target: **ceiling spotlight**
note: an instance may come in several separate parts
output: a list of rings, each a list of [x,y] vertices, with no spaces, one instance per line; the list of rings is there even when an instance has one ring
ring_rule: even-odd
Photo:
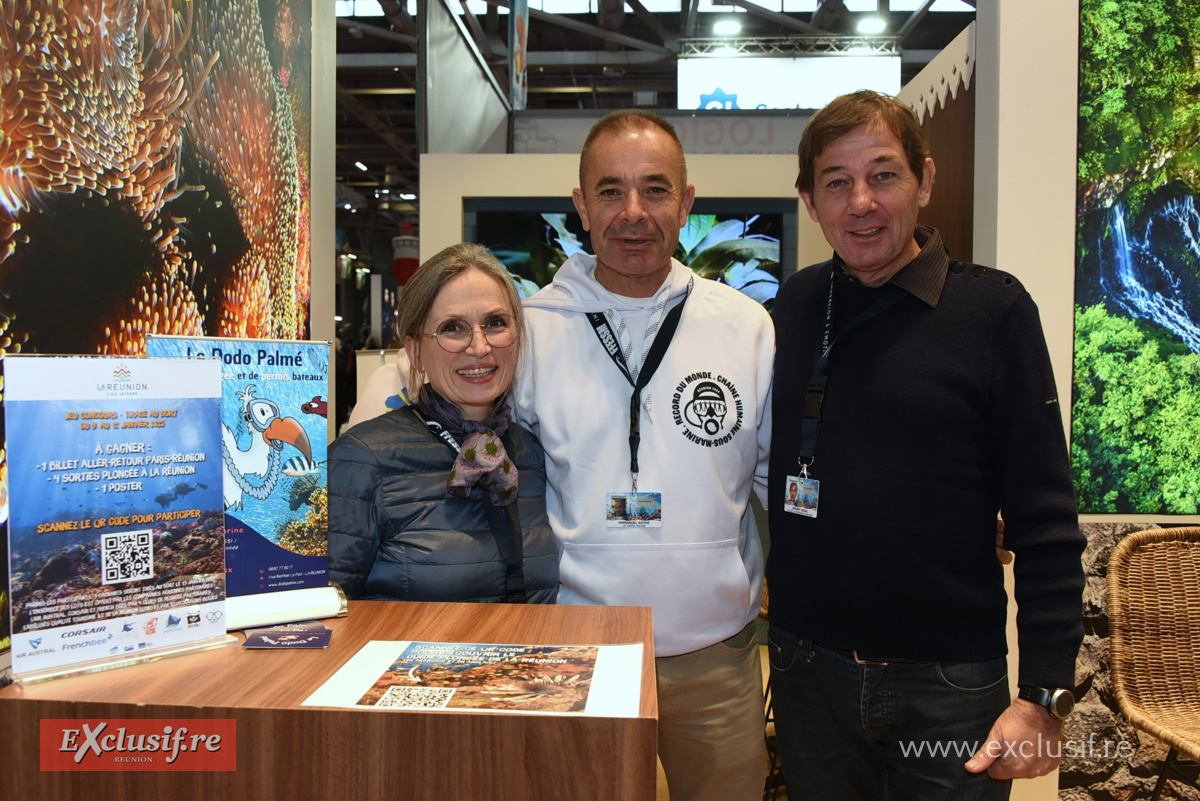
[[[886,30],[887,25],[885,20],[880,17],[865,17],[860,19],[857,25],[857,33],[865,35],[874,35],[882,33]]]
[[[344,209],[348,210],[352,210],[352,206],[349,202],[344,204]]]
[[[355,166],[362,171],[367,173],[368,168],[365,164],[360,161],[356,161]]]
[[[416,200],[417,196],[416,194],[408,193],[403,193],[399,195],[399,199],[406,201],[411,201]]]
[[[715,23],[713,27],[713,34],[720,36],[735,36],[741,32],[742,27],[740,22],[734,19],[724,19]]]

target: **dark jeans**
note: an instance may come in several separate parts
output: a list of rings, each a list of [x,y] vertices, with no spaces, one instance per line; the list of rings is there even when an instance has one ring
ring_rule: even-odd
[[[944,662],[894,663],[884,666],[858,664],[849,653],[827,649],[771,626],[768,635],[772,698],[778,744],[789,799],[793,801],[939,801],[1005,801],[1012,783],[965,771],[964,763],[982,746],[993,723],[1010,703],[1005,658],[982,662]]]

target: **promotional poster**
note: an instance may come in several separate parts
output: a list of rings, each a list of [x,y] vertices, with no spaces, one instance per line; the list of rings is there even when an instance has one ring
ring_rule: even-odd
[[[225,561],[219,449],[220,371],[216,364],[186,365],[175,360],[9,356],[3,360],[10,496],[9,553],[13,671],[16,675],[97,660],[135,656],[141,652],[224,635]]]
[[[35,0],[24,3],[0,2],[0,48],[4,69],[0,127],[0,353],[144,355],[147,333],[304,339],[310,330],[310,168],[313,73],[313,0],[156,0],[152,2],[66,3]],[[9,597],[0,590],[0,687],[7,677]],[[0,530],[7,523],[6,453],[0,449]]]
[[[231,598],[262,593],[328,586],[327,445],[327,403],[329,343],[170,337],[150,337],[147,347],[149,355],[209,361],[219,365],[222,379],[221,451],[226,527],[227,592]]]

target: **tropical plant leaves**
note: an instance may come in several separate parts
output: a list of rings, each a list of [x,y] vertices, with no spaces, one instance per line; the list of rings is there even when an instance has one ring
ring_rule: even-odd
[[[693,257],[687,265],[704,278],[717,279],[730,267],[738,263],[745,263],[753,259],[762,262],[778,262],[780,257],[779,242],[769,239],[735,239],[721,242],[705,249]]]

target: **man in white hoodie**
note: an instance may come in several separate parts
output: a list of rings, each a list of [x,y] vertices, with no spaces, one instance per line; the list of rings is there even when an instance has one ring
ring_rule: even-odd
[[[765,771],[763,700],[755,620],[762,592],[762,554],[749,500],[756,481],[765,489],[774,337],[771,319],[759,304],[727,286],[700,277],[672,258],[695,195],[678,137],[669,122],[650,112],[613,112],[593,126],[580,157],[580,185],[572,196],[596,255],[571,257],[557,272],[553,282],[526,302],[530,342],[513,396],[518,418],[538,435],[547,452],[548,512],[560,551],[560,603],[652,606],[659,701],[659,751],[673,801],[747,801],[761,796]]]

